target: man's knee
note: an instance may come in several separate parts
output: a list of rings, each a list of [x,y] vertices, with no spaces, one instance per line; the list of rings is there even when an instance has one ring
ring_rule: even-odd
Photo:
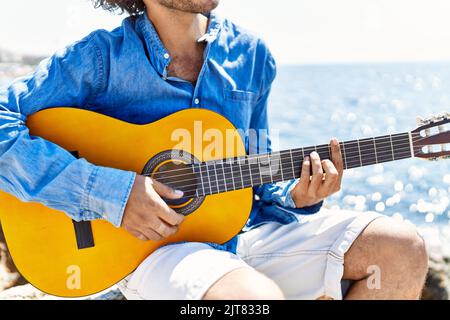
[[[249,268],[240,268],[230,272],[217,281],[207,292],[204,297],[205,300],[277,300],[284,299],[284,296],[281,290],[275,282],[257,271]]]
[[[373,226],[374,227],[372,231],[380,243],[379,250],[386,263],[394,264],[396,268],[405,269],[405,271],[416,273],[417,275],[422,274],[426,275],[428,264],[428,256],[424,241],[418,233],[414,225],[410,223],[397,221],[393,219],[379,219],[378,223]]]
[[[365,263],[360,266],[366,268],[370,265],[379,265],[380,268],[392,267],[399,271],[408,273],[411,278],[424,278],[427,272],[428,266],[428,257],[424,241],[417,232],[416,228],[412,224],[404,222],[400,222],[390,218],[380,218],[371,223],[355,242],[353,251],[348,254],[353,260],[358,260],[358,255]]]

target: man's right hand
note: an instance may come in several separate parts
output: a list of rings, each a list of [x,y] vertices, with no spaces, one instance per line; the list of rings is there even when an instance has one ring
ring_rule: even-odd
[[[132,188],[125,210],[122,222],[122,227],[137,238],[144,241],[151,240],[158,241],[168,237],[174,234],[178,231],[178,227],[184,219],[184,216],[177,213],[166,204],[162,198],[173,199],[178,199],[183,196],[182,192],[173,189],[150,178],[138,175]]]

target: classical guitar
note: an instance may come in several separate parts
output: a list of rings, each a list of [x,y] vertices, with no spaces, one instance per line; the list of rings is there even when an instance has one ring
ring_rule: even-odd
[[[92,112],[71,108],[55,108],[42,111],[30,117],[27,122],[31,134],[42,137],[95,164],[127,170],[150,176],[163,183],[184,191],[185,199],[170,204],[175,210],[185,215],[186,219],[175,236],[160,242],[144,242],[102,220],[87,222],[75,222],[62,212],[50,209],[38,203],[23,203],[7,193],[0,193],[0,218],[11,255],[19,270],[31,284],[45,292],[62,297],[79,297],[96,293],[113,285],[129,274],[150,254],[164,244],[182,241],[194,241],[224,243],[237,234],[247,221],[252,204],[253,195],[251,186],[298,178],[303,158],[315,150],[323,159],[330,158],[329,145],[321,145],[265,154],[247,156],[240,134],[227,119],[213,112],[202,109],[190,109],[176,113],[148,125],[134,125]],[[450,152],[445,146],[450,143],[450,131],[447,127],[450,117],[449,113],[421,121],[418,128],[409,132],[341,142],[344,165],[348,169],[414,157],[429,159],[449,158]],[[235,145],[230,149],[220,136],[232,141]]]

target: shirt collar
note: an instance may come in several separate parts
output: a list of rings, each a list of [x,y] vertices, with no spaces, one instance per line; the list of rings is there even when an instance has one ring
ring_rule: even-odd
[[[137,24],[142,33],[144,41],[148,51],[150,61],[161,76],[165,76],[167,67],[171,61],[171,57],[161,40],[153,24],[146,13],[144,13],[137,19]],[[207,31],[202,37],[197,40],[199,42],[203,42],[211,43],[216,40],[222,27],[222,21],[213,11],[205,15],[209,18],[209,21]]]

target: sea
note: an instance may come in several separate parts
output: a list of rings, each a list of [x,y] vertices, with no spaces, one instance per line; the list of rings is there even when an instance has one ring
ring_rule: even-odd
[[[440,63],[419,63],[323,65],[280,66],[272,91],[269,106],[270,125],[274,138],[274,149],[296,148],[326,143],[333,137],[343,140],[350,140],[359,138],[410,131],[416,127],[416,116],[425,118],[431,115],[450,111],[450,61]],[[336,209],[349,209],[363,212],[374,211],[402,220],[407,220],[418,225],[423,232],[443,243],[450,244],[450,160],[428,161],[417,159],[404,160],[345,171],[341,191],[326,200],[324,205]],[[11,81],[11,72],[2,74],[0,69],[0,86]]]
[[[416,128],[417,117],[425,118],[444,112],[450,112],[450,62],[437,63],[325,65],[291,66],[279,67],[277,78],[273,86],[269,110],[270,124],[273,135],[277,137],[278,148],[283,149],[327,143],[333,136],[342,141],[387,134],[407,132]],[[421,231],[429,238],[441,241],[449,252],[450,238],[450,160],[429,161],[413,158],[344,171],[342,190],[325,201],[326,206],[336,209],[348,209],[360,211],[375,211],[402,220],[407,220],[419,226]]]

